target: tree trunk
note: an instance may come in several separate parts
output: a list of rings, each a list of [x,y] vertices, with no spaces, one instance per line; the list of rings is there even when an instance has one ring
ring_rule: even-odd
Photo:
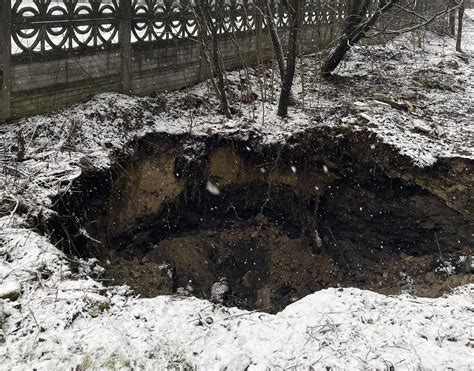
[[[458,52],[462,52],[462,42],[463,24],[463,20],[465,8],[465,1],[462,1],[462,2],[459,7],[458,12],[458,26],[456,40],[456,49]]]
[[[271,38],[276,59],[278,64],[280,75],[281,80],[284,81],[285,67],[284,54],[283,49],[280,38],[278,34],[276,24],[275,26],[274,18],[270,1],[274,2],[273,0],[264,0],[265,8],[265,17]]]
[[[337,67],[347,52],[351,48],[353,44],[357,43],[362,36],[363,30],[359,30],[371,1],[369,0],[363,0],[359,1],[355,0],[351,0],[347,2],[346,11],[347,16],[345,20],[343,32],[337,45],[331,52],[327,59],[325,61],[321,69],[321,73],[323,77],[329,76]]]
[[[455,20],[456,14],[455,10],[451,10],[449,13],[448,20],[448,31],[450,35],[454,37],[456,33],[455,24]],[[450,0],[449,2],[449,6],[450,8],[454,7],[455,3],[455,0]]]
[[[214,68],[217,75],[218,81],[217,85],[220,93],[221,103],[221,109],[224,114],[227,118],[231,118],[231,115],[227,98],[227,94],[225,84],[222,66],[220,62],[218,47],[217,33],[214,26],[213,29],[213,58]]]
[[[302,24],[302,2],[305,0],[288,0],[289,30],[288,48],[286,62],[286,68],[282,85],[278,109],[278,116],[282,117],[286,117],[288,113],[288,108],[290,101],[292,86],[295,72],[298,47],[298,33]]]
[[[340,38],[338,44],[330,53],[321,68],[321,73],[322,77],[329,77],[334,70],[335,70],[351,47],[359,42],[370,28],[375,25],[381,15],[392,7],[392,6],[400,0],[380,0],[378,8],[368,20],[364,22],[364,19],[368,10],[371,0],[350,0],[348,3],[348,9],[344,27],[343,34]]]

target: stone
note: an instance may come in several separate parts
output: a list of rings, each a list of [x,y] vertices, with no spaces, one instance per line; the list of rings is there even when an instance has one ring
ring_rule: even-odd
[[[220,369],[222,371],[243,371],[248,369],[252,363],[252,361],[248,356],[243,354],[239,354],[228,362],[225,366]]]
[[[205,322],[209,325],[213,324],[214,321],[212,317],[206,317]]]
[[[219,304],[223,304],[227,295],[229,291],[228,283],[227,282],[226,278],[221,278],[218,282],[214,283],[211,288],[211,301],[214,303]]]
[[[5,281],[0,284],[0,299],[9,299],[13,301],[18,299],[20,297],[21,293],[21,286],[19,282],[15,281],[11,280],[13,281]]]
[[[417,133],[424,134],[430,134],[432,130],[432,129],[424,120],[418,119],[414,119],[413,122],[413,127],[412,131]]]

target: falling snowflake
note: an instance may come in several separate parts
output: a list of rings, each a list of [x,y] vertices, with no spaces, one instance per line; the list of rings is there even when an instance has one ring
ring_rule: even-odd
[[[207,181],[206,188],[211,194],[215,195],[219,195],[220,193],[220,191],[218,187],[211,182],[209,181]]]

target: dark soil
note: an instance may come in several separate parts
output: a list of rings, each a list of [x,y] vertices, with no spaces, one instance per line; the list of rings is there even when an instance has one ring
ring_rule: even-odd
[[[329,287],[357,287],[387,294],[398,294],[402,291],[422,296],[437,297],[459,285],[474,281],[470,268],[458,257],[469,254],[469,227],[460,221],[459,215],[431,195],[415,187],[407,187],[393,181],[377,182],[373,177],[368,186],[351,184],[346,181],[336,181],[322,197],[317,210],[311,210],[310,203],[306,204],[306,211],[293,205],[297,203],[290,189],[282,188],[272,193],[271,200],[262,208],[263,195],[256,190],[267,191],[265,185],[254,184],[224,191],[225,196],[210,198],[207,203],[185,205],[181,203],[174,214],[169,208],[165,216],[148,224],[141,225],[142,232],[120,250],[111,250],[103,257],[109,261],[106,278],[113,278],[116,283],[126,283],[137,292],[147,297],[178,292],[209,299],[212,285],[224,276],[228,281],[229,291],[224,300],[225,305],[276,312],[292,302],[315,291]],[[304,213],[314,213],[312,223]]]

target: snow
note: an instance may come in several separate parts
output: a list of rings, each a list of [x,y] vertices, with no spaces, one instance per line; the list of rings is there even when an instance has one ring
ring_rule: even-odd
[[[213,195],[218,195],[220,194],[220,190],[219,189],[216,185],[209,181],[207,181],[206,186],[207,191]]]
[[[384,47],[380,46],[356,47],[344,66],[337,71],[342,78],[351,79],[355,78],[360,89],[353,92],[353,97],[345,95],[335,100],[339,105],[347,107],[349,114],[338,122],[334,121],[336,125],[343,125],[358,130],[366,130],[374,134],[379,141],[392,147],[403,156],[409,157],[414,165],[420,167],[430,167],[441,159],[457,157],[473,159],[474,123],[472,119],[472,103],[474,99],[474,91],[472,53],[466,47],[466,54],[462,55],[454,51],[454,39],[441,39],[428,34],[424,36],[424,49],[409,50],[410,41],[403,37],[399,37]],[[380,92],[414,108],[407,112],[395,109],[388,104],[376,100]],[[371,71],[361,64],[361,57],[374,58]],[[318,103],[324,106],[331,103],[320,98]],[[465,45],[471,45],[472,41],[465,40]]]
[[[474,88],[472,59],[474,28],[471,21],[467,26],[464,56],[453,51],[453,39],[440,40],[425,34],[424,49],[410,46],[404,38],[395,39],[385,51],[380,46],[362,46],[353,51],[333,82],[306,79],[305,107],[290,107],[290,118],[282,120],[276,116],[276,101],[257,101],[252,105],[233,102],[241,112],[229,120],[214,112],[217,102],[205,83],[183,91],[166,94],[166,111],[162,99],[132,97],[116,94],[101,94],[89,101],[58,112],[22,120],[0,127],[0,248],[0,288],[21,284],[21,296],[16,300],[0,300],[0,340],[0,369],[135,368],[195,367],[208,370],[230,369],[327,368],[442,368],[469,369],[473,367],[474,327],[474,284],[458,288],[449,295],[436,299],[416,298],[409,295],[387,296],[352,288],[328,288],[301,299],[275,315],[224,307],[191,297],[180,295],[144,299],[134,296],[127,287],[104,287],[96,278],[102,269],[93,261],[76,261],[80,268],[73,273],[70,258],[58,250],[48,238],[31,229],[28,217],[51,217],[54,197],[70,190],[75,178],[90,168],[108,169],[118,155],[133,152],[132,141],[153,132],[195,136],[218,135],[241,138],[255,138],[262,143],[286,143],[293,136],[315,128],[344,129],[370,133],[376,138],[377,146],[387,145],[419,167],[431,166],[444,157],[474,159],[472,105]],[[373,95],[380,93],[414,104],[415,111],[401,111],[377,102]],[[446,88],[423,88],[418,75],[424,68],[435,72],[436,81]],[[229,83],[234,94],[246,73],[237,71],[228,74]],[[25,141],[25,160],[16,162],[18,138],[20,130]],[[260,91],[257,74],[249,70],[252,90]],[[306,71],[314,67],[315,56],[304,59]],[[186,101],[192,94],[200,103],[191,109]],[[302,79],[298,76],[295,90],[299,93]],[[15,214],[19,209],[26,209],[22,217]]]
[[[6,340],[0,349],[1,369],[21,370],[27,368],[49,369],[82,368],[139,368],[150,369],[191,366],[200,369],[219,370],[227,366],[242,371],[247,364],[250,370],[258,370],[293,367],[323,369],[327,367],[351,369],[370,368],[388,368],[391,364],[396,368],[468,368],[473,366],[472,354],[474,321],[474,285],[465,286],[444,297],[436,299],[416,298],[408,295],[388,296],[351,288],[331,288],[314,293],[292,304],[276,315],[228,308],[202,300],[185,296],[162,296],[148,300],[132,296],[126,287],[106,288],[90,278],[72,277],[70,272],[55,270],[50,277],[39,280],[23,278],[23,291],[20,303],[3,301],[3,311],[7,316],[5,327]],[[2,250],[15,254],[19,244],[32,252],[19,259],[23,271],[34,272],[38,267],[32,257],[36,253],[50,268],[65,257],[47,241],[26,230],[16,232],[16,239],[5,239]]]
[[[20,293],[21,289],[21,285],[18,281],[14,281],[4,280],[0,285],[0,298],[8,298],[15,294]]]

